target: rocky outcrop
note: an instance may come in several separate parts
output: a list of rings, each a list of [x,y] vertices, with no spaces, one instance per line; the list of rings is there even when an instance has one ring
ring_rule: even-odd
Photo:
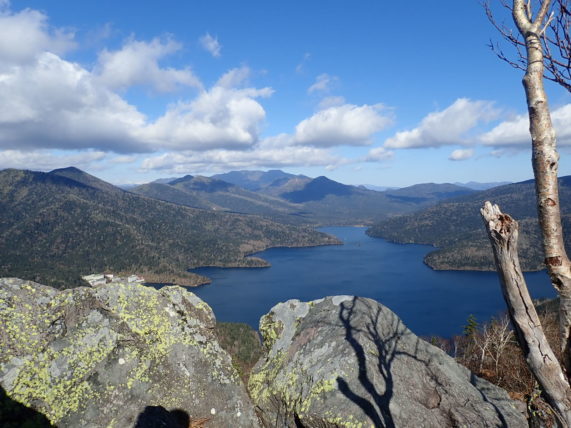
[[[310,427],[519,427],[527,425],[524,415],[516,410],[515,404],[503,390],[477,377],[440,350],[415,336],[392,311],[372,300],[347,296],[335,296],[307,303],[293,300],[276,305],[259,323],[267,353],[257,364],[250,377],[249,388],[253,400],[265,425],[269,427],[301,426]]]
[[[257,427],[258,423],[250,401],[227,353],[221,349],[214,335],[215,319],[210,308],[193,294],[179,287],[167,287],[157,290],[137,284],[114,283],[92,288],[79,288],[61,291],[32,282],[15,279],[0,279],[0,385],[9,397],[44,414],[53,423],[60,427],[141,426],[166,426],[164,421],[171,421],[169,426],[183,426],[193,420],[207,420],[208,427]]]

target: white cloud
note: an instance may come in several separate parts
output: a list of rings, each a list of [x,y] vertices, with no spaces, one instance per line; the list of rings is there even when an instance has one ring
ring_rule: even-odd
[[[96,73],[103,84],[111,89],[125,89],[135,85],[150,85],[159,92],[172,92],[180,86],[187,86],[201,88],[202,86],[199,80],[190,69],[160,68],[159,61],[163,58],[176,52],[182,48],[181,44],[169,38],[162,40],[156,38],[149,42],[131,40],[127,41],[119,51],[111,51],[105,50],[100,53]]]
[[[0,12],[0,22],[5,21],[6,26],[0,26],[0,35],[10,25],[21,39],[19,50],[7,45],[0,38],[0,165],[4,167],[33,167],[37,169],[51,169],[72,164],[83,166],[105,159],[105,164],[130,163],[138,161],[137,153],[163,153],[146,159],[142,168],[177,170],[188,169],[308,166],[325,166],[334,167],[352,162],[331,152],[330,147],[341,145],[369,145],[373,134],[391,123],[391,116],[382,105],[347,105],[342,97],[326,97],[321,104],[321,110],[297,125],[294,133],[262,139],[261,132],[267,114],[260,100],[273,95],[270,87],[257,88],[247,83],[251,71],[246,67],[229,70],[210,88],[206,89],[188,68],[166,68],[161,61],[180,50],[181,45],[168,37],[149,41],[128,40],[118,51],[101,51],[95,68],[91,70],[65,59],[62,54],[73,47],[73,34],[60,29],[48,28],[46,15],[28,9],[20,13]],[[159,91],[170,91],[182,86],[193,86],[199,88],[198,94],[191,99],[182,100],[167,107],[165,113],[152,121],[117,92],[133,85],[150,85]],[[370,159],[389,158],[390,152],[379,148],[370,152]],[[334,79],[326,75],[314,91],[323,92]]]
[[[384,147],[378,147],[371,149],[365,158],[365,162],[379,162],[388,160],[394,158],[394,152],[388,150]]]
[[[106,154],[100,151],[89,151],[78,153],[68,154],[54,153],[48,150],[34,150],[30,151],[16,150],[0,150],[0,169],[9,168],[38,170],[43,171],[47,171],[72,165],[81,168],[86,168],[94,162],[99,161],[105,158]]]
[[[345,104],[340,106],[327,108],[316,113],[311,117],[300,122],[296,127],[294,139],[299,144],[326,147],[341,145],[367,145],[371,143],[371,138],[373,134],[390,125],[392,121],[391,115],[381,114],[386,109],[381,104],[356,106],[351,104]]]
[[[335,83],[338,79],[337,77],[333,76],[324,73],[317,76],[315,83],[310,86],[307,91],[310,94],[316,92],[327,92],[331,89],[331,85]]]
[[[250,75],[250,68],[243,66],[241,67],[232,69],[227,72],[219,79],[215,85],[216,86],[224,88],[234,88],[243,85]]]
[[[14,13],[9,10],[9,2],[1,2],[0,7],[0,66],[20,65],[34,61],[37,56],[43,52],[48,51],[57,54],[63,54],[75,47],[74,36],[72,31],[64,29],[53,29],[48,26],[48,17],[37,10],[27,9]]]
[[[199,39],[200,45],[214,57],[221,57],[221,51],[220,53],[222,47],[217,38],[213,37],[208,33],[207,33]]]
[[[51,53],[45,53],[38,56],[34,63],[12,67],[9,72],[0,74],[0,148],[57,148],[66,149],[97,148],[103,150],[128,151],[144,151],[149,149],[135,139],[134,130],[143,126],[145,122],[144,116],[120,97],[97,84],[89,72],[77,65],[66,61]]]
[[[492,102],[484,101],[476,101],[463,98],[457,100],[445,110],[431,113],[422,120],[418,127],[411,130],[397,132],[393,137],[386,140],[385,147],[399,149],[408,148],[437,147],[445,145],[462,144],[466,142],[466,134],[482,122],[490,121],[497,117],[498,113]]]
[[[521,148],[529,148],[531,145],[531,138],[529,130],[529,117],[527,113],[526,114],[518,115],[509,120],[502,122],[488,132],[481,135],[479,139],[481,143],[487,146],[500,147],[521,146]],[[556,134],[558,144],[563,145],[571,145],[571,104],[567,104],[552,111],[551,113],[552,121]]]
[[[170,108],[164,115],[148,126],[142,132],[142,137],[149,139],[157,147],[180,150],[207,150],[219,148],[232,148],[245,149],[258,142],[261,124],[265,118],[265,110],[256,98],[269,97],[274,91],[270,88],[249,88],[237,89],[216,85],[208,91],[202,92],[197,98],[188,103],[180,103]]]
[[[323,110],[332,107],[337,107],[342,105],[346,103],[346,101],[344,97],[340,96],[331,96],[323,98],[320,102],[318,106],[319,110]]]
[[[328,150],[311,147],[289,145],[291,138],[286,135],[281,135],[260,142],[251,149],[242,151],[230,150],[213,150],[201,152],[190,152],[166,153],[145,159],[142,163],[142,170],[146,172],[150,170],[161,170],[165,172],[181,174],[192,172],[213,172],[231,169],[274,168],[279,168],[297,166],[326,166],[343,164],[345,160],[332,154]]]
[[[180,102],[169,107],[163,116],[152,122],[110,88],[142,82],[153,82],[161,89],[169,89],[178,83],[193,83],[193,77],[180,70],[162,69],[155,67],[160,56],[178,48],[172,41],[162,42],[156,39],[150,43],[130,42],[117,52],[104,54],[102,60],[105,65],[97,75],[52,53],[44,52],[28,63],[13,66],[0,73],[0,148],[11,149],[53,148],[66,149],[83,149],[88,148],[125,153],[146,152],[168,148],[178,150],[201,150],[233,147],[246,148],[257,142],[266,111],[256,99],[270,96],[273,91],[269,88],[234,88],[245,83],[249,73],[247,68],[232,69],[222,77],[212,89],[202,91],[193,100]],[[126,54],[128,59],[123,75],[120,71],[111,76],[112,65]]]
[[[448,159],[454,161],[460,161],[469,159],[473,157],[475,153],[473,149],[458,149],[453,151],[452,152]]]

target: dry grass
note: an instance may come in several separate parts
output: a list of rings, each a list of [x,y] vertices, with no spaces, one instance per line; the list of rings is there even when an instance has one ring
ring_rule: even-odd
[[[454,338],[451,344],[447,344],[448,348],[440,346],[455,357],[458,361],[479,376],[505,389],[513,399],[517,399],[526,403],[529,417],[538,418],[543,422],[544,426],[550,426],[553,422],[550,408],[541,397],[541,391],[525,360],[524,355],[518,343],[506,317],[493,320],[489,323],[480,326],[468,334]],[[549,342],[556,356],[560,359],[558,324],[557,314],[553,311],[545,312],[540,311],[539,314],[542,326]]]

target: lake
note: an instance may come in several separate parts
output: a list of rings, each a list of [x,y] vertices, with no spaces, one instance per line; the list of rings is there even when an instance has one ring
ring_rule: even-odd
[[[212,279],[212,283],[191,290],[210,305],[219,321],[245,322],[257,329],[260,317],[267,312],[276,304],[293,298],[305,301],[333,295],[355,295],[372,298],[382,303],[398,314],[407,326],[418,335],[450,337],[461,333],[469,315],[473,314],[480,323],[506,311],[496,272],[448,271],[434,271],[423,263],[423,257],[433,247],[413,244],[402,245],[390,243],[381,239],[368,237],[365,233],[366,228],[352,227],[327,227],[320,230],[338,237],[345,245],[304,248],[273,248],[257,254],[271,263],[272,267],[251,269],[201,268],[193,271]],[[525,274],[533,298],[554,297],[555,293],[545,272]]]

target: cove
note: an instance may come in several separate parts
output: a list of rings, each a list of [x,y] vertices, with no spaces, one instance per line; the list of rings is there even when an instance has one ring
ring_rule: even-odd
[[[496,272],[450,271],[435,271],[423,264],[423,256],[433,249],[429,246],[409,244],[405,245],[391,243],[384,240],[367,236],[363,227],[327,227],[320,230],[338,237],[345,245],[304,248],[273,248],[257,254],[271,263],[269,268],[240,269],[226,268],[200,268],[193,271],[213,279],[213,283],[190,289],[211,306],[218,321],[245,322],[257,329],[260,317],[269,311],[275,304],[296,298],[305,301],[333,295],[355,295],[375,299],[393,310],[416,335],[450,337],[461,333],[469,315],[473,314],[479,323],[505,312],[505,306]],[[532,298],[554,297],[555,293],[545,272],[535,272],[525,274]]]

